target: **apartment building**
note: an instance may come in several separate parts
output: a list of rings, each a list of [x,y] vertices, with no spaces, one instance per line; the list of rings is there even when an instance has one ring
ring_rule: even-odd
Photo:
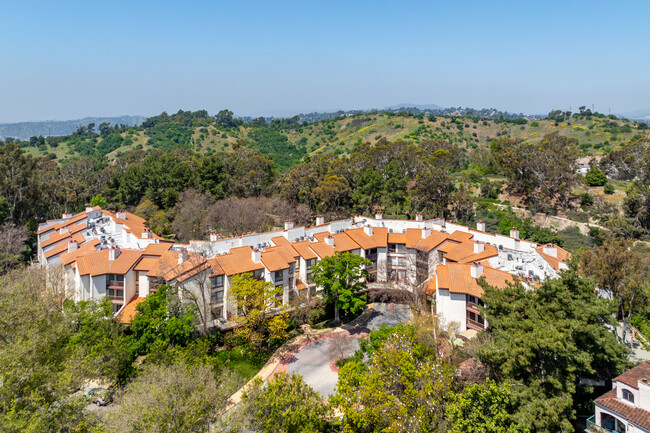
[[[540,245],[520,239],[516,228],[507,236],[485,233],[485,224],[480,221],[475,229],[437,219],[424,221],[420,214],[413,220],[390,220],[377,213],[374,218],[362,216],[326,223],[320,215],[312,227],[297,227],[286,221],[284,229],[224,239],[212,232],[207,240],[193,240],[186,244],[167,243],[146,228],[142,219],[127,212],[112,213],[98,208],[89,208],[80,214],[44,223],[39,229],[39,261],[50,269],[63,269],[67,286],[76,300],[110,297],[117,316],[127,323],[135,312],[135,305],[162,284],[171,284],[184,288],[183,292],[210,305],[214,325],[224,327],[237,312],[236,307],[228,303],[228,294],[234,275],[250,273],[281,288],[277,304],[287,304],[297,296],[312,297],[317,289],[312,278],[312,269],[317,262],[338,252],[349,252],[369,259],[370,286],[398,282],[400,289],[423,291],[443,322],[458,324],[460,331],[482,329],[485,325],[478,311],[482,294],[478,279],[484,277],[490,285],[501,287],[517,279],[532,287],[536,282],[557,277],[560,270],[566,267],[567,251],[554,245]]]

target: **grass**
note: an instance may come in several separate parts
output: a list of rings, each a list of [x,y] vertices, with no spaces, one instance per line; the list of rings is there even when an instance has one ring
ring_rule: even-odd
[[[273,351],[260,352],[254,351],[245,346],[241,346],[229,350],[225,350],[218,352],[217,357],[221,365],[228,368],[247,381],[256,375],[269,359]]]

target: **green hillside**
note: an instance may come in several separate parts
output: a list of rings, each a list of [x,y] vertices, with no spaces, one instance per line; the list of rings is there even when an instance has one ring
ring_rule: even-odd
[[[32,156],[48,156],[59,161],[84,156],[106,156],[110,161],[132,150],[141,150],[187,148],[205,155],[246,146],[257,149],[274,160],[277,169],[283,171],[309,155],[350,153],[353,147],[362,143],[372,144],[384,139],[390,142],[400,140],[417,143],[428,140],[445,140],[465,150],[486,146],[493,140],[502,137],[512,137],[538,143],[545,134],[555,132],[565,137],[577,139],[583,156],[604,155],[630,141],[649,136],[648,125],[604,115],[580,115],[568,118],[535,120],[517,119],[511,120],[470,117],[411,115],[407,113],[366,113],[308,124],[292,119],[280,121],[276,120],[268,125],[262,118],[246,124],[228,112],[221,118],[208,116],[206,111],[180,112],[171,116],[165,114],[149,119],[140,126],[118,128],[104,127],[102,132],[81,131],[65,137],[33,138],[20,144]]]

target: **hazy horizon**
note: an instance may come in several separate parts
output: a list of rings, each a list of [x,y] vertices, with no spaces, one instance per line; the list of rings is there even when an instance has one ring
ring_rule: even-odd
[[[650,63],[642,48],[650,33],[644,21],[650,11],[650,3],[639,1],[610,2],[594,1],[527,3],[507,1],[488,3],[471,1],[460,4],[415,1],[400,5],[378,1],[312,3],[296,2],[128,2],[120,1],[98,4],[77,1],[54,3],[36,0],[4,5],[4,22],[0,29],[0,52],[5,65],[0,75],[0,123],[140,115],[151,116],[167,111],[207,109],[212,114],[226,107],[239,116],[286,115],[310,112],[379,108],[404,103],[495,109],[517,113],[536,114],[583,105],[601,112],[623,113],[650,109],[650,91],[646,72]]]

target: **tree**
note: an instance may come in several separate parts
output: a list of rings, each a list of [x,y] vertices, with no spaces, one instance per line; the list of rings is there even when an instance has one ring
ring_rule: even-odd
[[[435,345],[430,345],[421,340],[417,328],[403,326],[398,328],[375,331],[371,334],[373,349],[364,354],[362,350],[341,368],[335,395],[330,398],[331,403],[344,413],[344,431],[348,433],[357,432],[424,432],[445,431],[446,423],[444,412],[452,384],[454,369],[438,356]]]
[[[219,418],[219,410],[224,407],[230,395],[236,390],[237,382],[234,376],[227,371],[220,371],[218,381],[212,368],[207,365],[191,365],[179,362],[169,366],[146,364],[141,375],[128,385],[115,411],[108,416],[108,424],[115,432],[208,432],[211,424]]]
[[[326,302],[334,305],[334,323],[340,323],[339,309],[355,314],[363,309],[366,303],[366,295],[357,293],[366,289],[366,279],[370,276],[365,268],[372,264],[369,260],[348,252],[337,252],[332,256],[324,258],[314,266],[312,275],[315,283],[322,289]]]
[[[259,348],[268,332],[270,340],[278,340],[285,336],[285,332],[288,327],[288,314],[282,311],[282,307],[275,307],[277,301],[283,290],[282,286],[274,287],[272,283],[256,278],[250,273],[237,274],[232,278],[228,293],[229,301],[236,306],[237,313],[233,320],[237,323],[236,333],[241,336],[254,348]]]
[[[19,263],[21,259],[21,255],[25,253],[27,248],[26,243],[28,236],[24,227],[18,226],[12,223],[2,223],[0,226],[0,275]]]
[[[100,194],[98,194],[93,197],[90,201],[91,206],[98,206],[102,208],[105,208],[107,203],[105,198]]]
[[[597,298],[592,281],[579,277],[575,266],[571,269],[562,273],[560,279],[548,279],[535,291],[528,290],[521,285],[515,285],[502,289],[491,288],[482,282],[485,293],[482,298],[485,303],[482,313],[488,324],[485,344],[478,348],[478,357],[486,367],[489,377],[502,384],[510,384],[512,395],[516,408],[512,413],[512,421],[535,432],[573,431],[571,422],[575,417],[575,406],[593,398],[593,388],[578,386],[580,377],[607,380],[616,376],[627,364],[626,357],[627,351],[603,324],[613,324],[612,313],[616,310],[610,301]]]
[[[292,374],[278,373],[266,384],[258,378],[253,383],[251,387],[247,389],[242,398],[242,406],[236,410],[235,415],[231,421],[244,431],[291,433],[319,433],[327,431],[329,426],[328,421],[332,414],[330,406],[322,401],[322,397],[305,382],[300,375]]]
[[[136,306],[138,313],[134,317],[130,326],[131,338],[130,349],[134,355],[141,355],[147,353],[153,344],[159,341],[168,346],[185,345],[189,341],[194,328],[195,317],[192,311],[184,304],[180,302],[174,288],[169,286],[160,286],[155,293],[150,293],[145,300]]]
[[[604,186],[607,182],[607,178],[605,174],[599,169],[593,166],[585,175],[585,180],[588,186]]]
[[[582,256],[582,269],[585,275],[592,277],[598,286],[616,301],[618,308],[618,315],[623,323],[621,342],[625,342],[632,315],[639,312],[645,311],[650,301],[650,287],[647,282],[650,275],[650,262],[647,256],[634,249],[632,241],[610,238],[601,246],[585,251]]]
[[[489,379],[483,384],[472,384],[453,396],[447,408],[447,414],[450,424],[449,433],[512,433],[529,431],[523,426],[517,426],[513,421],[511,415],[516,408],[511,395],[510,387],[506,384],[500,385]]]

